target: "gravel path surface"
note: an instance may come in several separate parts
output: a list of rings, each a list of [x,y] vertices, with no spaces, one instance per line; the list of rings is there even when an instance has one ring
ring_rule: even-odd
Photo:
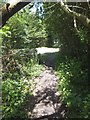
[[[35,87],[33,91],[33,96],[28,103],[30,104],[28,104],[29,110],[27,107],[28,118],[36,119],[45,120],[43,119],[48,120],[49,118],[53,120],[53,119],[60,118],[64,118],[65,116],[65,108],[61,101],[60,100],[60,96],[58,92],[57,91],[57,87],[58,77],[56,77],[54,73],[52,68],[46,67],[45,68],[45,69],[38,78],[35,78],[34,82],[35,80],[36,84]]]

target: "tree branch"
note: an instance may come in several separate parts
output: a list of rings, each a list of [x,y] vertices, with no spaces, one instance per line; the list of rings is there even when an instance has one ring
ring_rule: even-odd
[[[70,5],[66,5],[68,6],[69,9],[69,7],[73,8],[82,9],[84,11],[86,11],[86,9],[82,7]]]
[[[24,2],[24,0],[23,1],[22,3],[22,0],[14,0],[14,1],[10,3],[6,3],[1,9],[0,14],[0,18],[2,18],[2,23],[0,20],[0,28],[5,25],[6,21],[11,17],[22,8],[31,2]]]
[[[67,13],[71,16],[74,17],[75,16],[77,20],[81,21],[83,25],[89,28],[90,30],[90,19],[86,16],[84,15],[71,10],[72,9],[69,9],[67,5],[66,6],[62,0],[61,0],[60,5],[61,3],[61,8]]]

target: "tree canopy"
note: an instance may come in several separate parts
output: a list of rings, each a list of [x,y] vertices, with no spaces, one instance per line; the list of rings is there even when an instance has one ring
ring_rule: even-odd
[[[82,5],[82,3],[79,3],[75,5],[73,3],[70,5],[72,6],[68,5],[68,2],[64,2],[61,0],[60,3],[60,7],[68,14],[78,20],[84,25],[89,28],[90,28],[90,18],[89,14],[90,10],[89,7],[90,9],[89,2],[88,1],[83,3],[86,5]],[[32,1],[28,2],[27,2],[23,0],[23,3],[22,0],[17,1],[19,0],[14,0],[12,3],[11,1],[5,4],[1,9],[0,16],[2,16],[2,22],[0,26],[3,26],[10,17],[12,16],[22,8],[31,2]],[[82,10],[79,12],[76,10],[78,9]]]

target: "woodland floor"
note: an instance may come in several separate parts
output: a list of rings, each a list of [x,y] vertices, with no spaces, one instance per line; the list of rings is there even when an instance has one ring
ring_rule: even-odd
[[[65,118],[66,114],[66,109],[65,105],[61,102],[59,92],[58,94],[57,89],[58,77],[54,74],[54,70],[50,67],[45,66],[44,69],[40,75],[40,76],[34,79],[35,85],[35,86],[32,92],[33,92],[33,96],[29,97],[28,98],[27,102],[26,103],[25,110],[27,114],[28,118],[32,119],[47,120],[52,119],[52,120],[56,119],[55,120],[59,118]]]

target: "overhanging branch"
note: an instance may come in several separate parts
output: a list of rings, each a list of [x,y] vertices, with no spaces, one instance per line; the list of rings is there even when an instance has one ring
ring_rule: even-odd
[[[1,9],[0,14],[0,18],[2,18],[2,23],[0,20],[0,28],[5,25],[6,21],[11,17],[22,8],[26,6],[26,5],[30,3],[31,2],[24,2],[24,0],[23,1],[23,2],[20,0],[13,0],[16,2],[6,3]]]
[[[76,12],[68,8],[68,6],[64,4],[65,3],[61,0],[60,5],[61,3],[61,8],[68,14],[73,17],[75,16],[77,19],[77,20],[81,21],[83,25],[84,25],[90,29],[90,19],[86,16],[82,14]]]

